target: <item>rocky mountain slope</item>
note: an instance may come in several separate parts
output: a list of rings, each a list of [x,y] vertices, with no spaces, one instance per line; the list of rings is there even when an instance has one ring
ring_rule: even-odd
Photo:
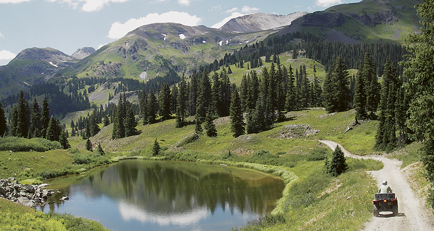
[[[419,20],[414,6],[423,1],[419,0],[364,0],[359,3],[343,4],[331,7],[324,11],[308,14],[298,19],[294,20],[292,24],[278,33],[283,34],[299,31],[308,31],[324,37],[332,41],[336,41],[348,43],[357,43],[364,42],[368,43],[375,42],[383,42],[402,43],[408,35],[417,32],[420,27]]]
[[[290,25],[292,21],[309,13],[306,12],[296,12],[286,15],[278,15],[261,13],[257,13],[239,17],[232,19],[220,28],[221,30],[235,32],[244,33],[253,32],[278,28],[284,26]]]
[[[81,48],[74,52],[71,56],[72,58],[80,60],[87,57],[88,56],[94,53],[95,53],[96,50],[94,48],[90,47],[83,47],[85,48]]]

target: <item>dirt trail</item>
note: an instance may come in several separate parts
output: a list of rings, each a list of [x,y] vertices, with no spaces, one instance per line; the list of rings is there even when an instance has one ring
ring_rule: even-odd
[[[341,145],[333,141],[321,140],[319,141],[325,144],[333,150],[339,145],[346,157],[361,159],[373,159],[383,162],[384,168],[378,171],[371,171],[369,172],[377,181],[378,186],[380,186],[383,180],[387,180],[393,191],[397,196],[399,203],[399,216],[393,216],[384,214],[379,217],[372,217],[369,222],[366,223],[364,230],[378,230],[411,231],[417,231],[434,230],[434,217],[430,211],[423,206],[420,199],[411,188],[404,175],[402,174],[401,169],[402,162],[398,160],[374,156],[365,157],[354,155],[349,152]]]

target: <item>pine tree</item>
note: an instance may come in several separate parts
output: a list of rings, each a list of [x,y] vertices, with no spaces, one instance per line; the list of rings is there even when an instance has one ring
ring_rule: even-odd
[[[27,138],[30,127],[30,110],[28,102],[24,99],[24,93],[21,91],[16,105],[13,110],[13,114],[11,124],[12,124],[11,129],[13,137],[14,136],[23,137]]]
[[[160,147],[158,142],[157,139],[155,139],[152,151],[152,155],[154,156],[158,156],[160,153],[161,148]]]
[[[145,90],[142,90],[140,94],[140,108],[141,116],[143,120],[143,123],[144,125],[148,123],[147,118],[148,118],[147,113],[148,110],[147,107],[148,98],[147,100],[147,94]]]
[[[295,96],[294,81],[295,81],[294,76],[291,65],[289,68],[287,90],[285,102],[285,108],[287,112],[292,111],[295,109],[294,104]]]
[[[217,135],[217,131],[214,122],[213,113],[212,109],[209,109],[205,119],[205,123],[204,127],[206,131],[206,135],[209,137],[216,137]]]
[[[89,138],[88,138],[86,142],[86,150],[93,152],[91,151],[93,151],[92,148],[92,144]]]
[[[163,84],[161,86],[158,99],[159,101],[159,114],[162,118],[162,120],[166,120],[170,119],[170,115],[171,109],[170,111],[171,106],[170,104],[171,100],[170,89],[167,83],[165,82],[163,82]]]
[[[332,155],[332,159],[328,167],[328,173],[334,176],[337,176],[345,172],[348,168],[344,154],[339,146],[337,146]]]
[[[230,107],[231,128],[231,131],[234,132],[234,137],[237,137],[244,134],[244,127],[245,125],[241,108],[241,104],[238,92],[237,90],[234,90],[232,94],[232,99]]]
[[[134,114],[134,113],[131,106],[129,106],[127,110],[126,117],[124,121],[125,135],[125,137],[136,135],[138,132],[136,128],[137,124]]]
[[[95,136],[100,130],[100,129],[96,121],[96,119],[95,110],[90,117],[89,120],[90,136]]]
[[[116,115],[115,113],[113,124],[113,128],[112,139],[117,139],[125,137],[125,130],[124,121],[125,117],[124,110],[124,106],[125,106],[122,95],[120,93],[120,96],[116,110]]]
[[[59,140],[60,143],[64,149],[67,149],[71,147],[67,138],[68,138],[68,136],[66,132],[67,131],[62,131],[60,135]]]
[[[176,113],[176,127],[179,128],[184,126],[184,122],[187,109],[187,103],[186,105],[187,99],[187,87],[184,79],[183,77],[181,81],[179,84],[178,94],[176,100],[177,100]]]
[[[380,89],[380,85],[379,87],[375,66],[371,57],[369,49],[368,49],[365,54],[362,70],[362,74],[364,81],[365,90],[366,96],[366,109],[368,113],[370,118],[372,119],[376,116],[374,114],[378,107],[380,95],[379,96]]]
[[[28,133],[29,138],[34,137],[41,137],[41,125],[40,121],[41,115],[41,111],[39,105],[36,100],[36,98],[35,97],[33,103],[32,107],[32,111],[30,119],[30,123],[29,134]]]
[[[212,91],[208,73],[205,71],[202,76],[198,89],[198,95],[196,105],[197,103],[196,110],[196,118],[202,123],[205,119],[208,109],[211,105],[212,101]]]
[[[357,73],[356,77],[354,93],[353,106],[355,108],[356,114],[356,118],[362,120],[367,118],[366,107],[366,97],[365,88],[364,84],[365,82],[362,75],[362,66],[360,66],[359,70]]]
[[[51,141],[59,141],[59,136],[61,131],[60,124],[54,117],[51,117],[50,119],[46,133],[46,134],[45,138]]]
[[[2,103],[0,101],[0,137],[1,137],[5,136],[8,132],[7,122],[5,114]]]
[[[152,90],[150,90],[150,92],[148,96],[148,100],[146,110],[147,108],[146,116],[147,114],[146,123],[149,124],[155,123],[156,119],[157,110],[158,106],[156,97]]]
[[[48,102],[45,96],[42,104],[41,117],[42,130],[41,131],[43,138],[46,138],[46,132],[48,128],[48,126],[50,119],[49,107]]]
[[[339,112],[344,111],[349,109],[352,101],[351,97],[351,93],[349,87],[349,77],[346,65],[344,63],[342,58],[338,57],[335,61],[332,71],[327,75],[324,84],[323,93],[322,97],[323,97],[324,106],[328,112]]]
[[[104,118],[103,124],[104,122],[104,127],[108,126],[110,123],[109,117],[106,115]]]
[[[97,152],[100,156],[105,155],[105,152],[103,150],[101,144],[100,146],[100,142],[97,147]]]
[[[201,134],[203,131],[203,129],[201,125],[201,123],[196,117],[195,122],[196,120],[195,125],[195,133],[197,134]]]

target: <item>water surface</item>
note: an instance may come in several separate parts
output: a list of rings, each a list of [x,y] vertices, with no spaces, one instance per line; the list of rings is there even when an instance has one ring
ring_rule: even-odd
[[[281,195],[284,185],[283,181],[278,178],[251,170],[220,166],[180,162],[130,160],[90,171],[85,177],[74,176],[53,181],[49,184],[62,193],[56,193],[52,198],[55,202],[39,209],[45,212],[53,211],[57,213],[66,213],[98,221],[104,226],[112,230],[225,230],[246,225],[248,221],[256,219],[270,212]],[[70,199],[64,202],[57,201],[62,195],[67,195]]]

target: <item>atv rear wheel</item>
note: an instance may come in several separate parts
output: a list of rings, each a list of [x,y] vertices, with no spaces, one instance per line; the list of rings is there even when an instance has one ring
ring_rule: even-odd
[[[393,215],[396,216],[398,215],[398,202],[392,209]]]
[[[379,216],[379,212],[377,207],[374,205],[373,206],[373,216],[375,217]]]

